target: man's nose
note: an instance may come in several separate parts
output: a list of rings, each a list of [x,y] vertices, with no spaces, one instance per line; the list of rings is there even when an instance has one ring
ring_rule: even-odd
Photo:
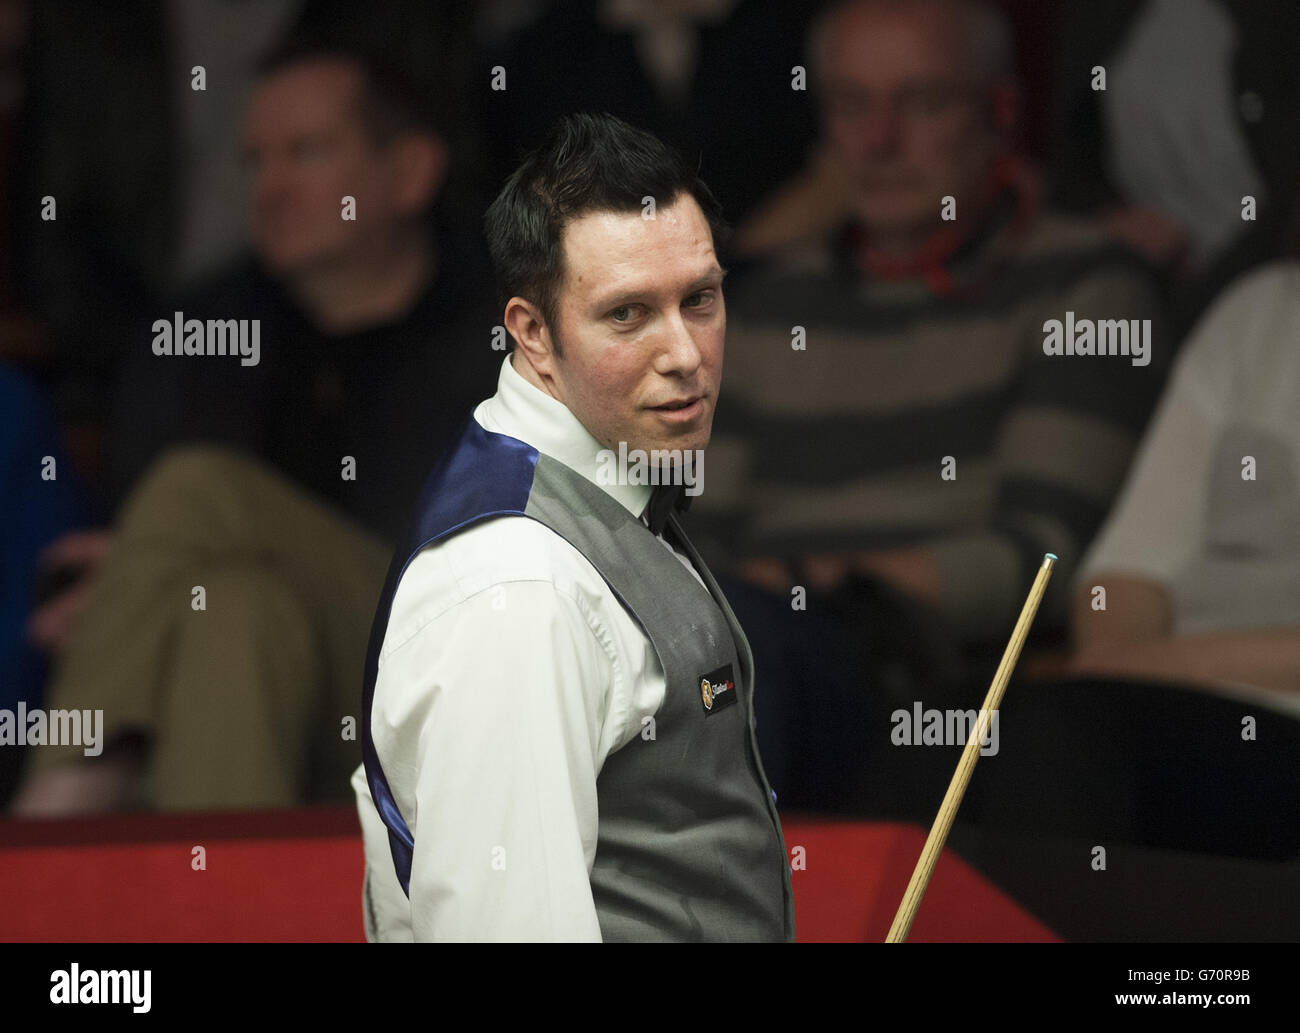
[[[283,162],[272,159],[259,163],[254,176],[253,193],[255,202],[259,207],[271,204],[280,199],[288,192],[290,181],[288,171]]]
[[[869,155],[893,154],[897,151],[901,138],[901,117],[896,105],[891,101],[878,101],[872,104],[859,123],[860,141],[864,152]]]
[[[700,347],[690,329],[682,318],[680,311],[675,311],[667,320],[656,364],[659,373],[692,376],[702,363],[702,353]]]

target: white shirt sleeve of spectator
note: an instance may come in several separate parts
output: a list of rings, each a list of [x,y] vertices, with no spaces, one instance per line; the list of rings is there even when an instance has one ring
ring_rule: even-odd
[[[626,719],[626,707],[610,703],[614,649],[599,622],[549,580],[523,580],[494,585],[473,594],[433,617],[384,656],[376,689],[375,747],[414,835],[410,896],[413,937],[418,941],[599,941],[601,936],[589,881],[598,832],[596,777],[611,739],[622,739],[622,729],[606,728],[607,709],[616,708],[615,723]],[[420,578],[414,563],[405,576],[415,588]],[[414,801],[402,801],[414,785]]]
[[[1076,588],[1105,573],[1127,574],[1168,586],[1202,548],[1212,456],[1230,410],[1232,364],[1245,321],[1241,293],[1231,292],[1203,319],[1182,349],[1122,489],[1102,529],[1086,553],[1075,579]]]

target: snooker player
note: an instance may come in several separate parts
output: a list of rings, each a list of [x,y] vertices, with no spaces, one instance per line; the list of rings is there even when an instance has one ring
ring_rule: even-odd
[[[600,476],[611,454],[699,454],[708,443],[721,380],[726,318],[716,240],[723,227],[715,198],[680,157],[653,137],[605,114],[565,117],[507,181],[486,215],[486,230],[513,348],[501,366],[497,394],[478,405],[463,434],[426,482],[408,541],[394,558],[372,632],[363,699],[363,764],[352,776],[366,840],[365,921],[369,940],[793,941],[791,873],[772,792],[763,772],[753,728],[753,660],[745,636],[711,574],[687,538],[678,515],[688,497],[676,464],[654,479]]]

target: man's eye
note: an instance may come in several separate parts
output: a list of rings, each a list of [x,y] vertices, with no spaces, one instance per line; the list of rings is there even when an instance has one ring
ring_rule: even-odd
[[[832,93],[827,100],[827,106],[832,117],[848,119],[858,119],[869,110],[869,99],[861,95],[845,93]]]
[[[900,106],[905,113],[924,117],[943,114],[961,97],[957,90],[944,86],[931,86],[918,88],[904,92],[900,99]]]
[[[610,315],[618,322],[624,322],[629,321],[632,317],[633,306],[627,305],[622,305],[611,311]]]
[[[694,294],[685,299],[688,307],[701,307],[709,302],[712,298],[712,291],[702,291]],[[694,300],[696,304],[689,304]]]

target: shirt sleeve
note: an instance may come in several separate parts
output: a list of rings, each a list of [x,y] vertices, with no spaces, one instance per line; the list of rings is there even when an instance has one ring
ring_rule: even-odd
[[[376,686],[374,721],[376,749],[415,839],[409,892],[412,928],[416,941],[599,941],[601,937],[589,881],[597,840],[598,816],[596,787],[613,661],[586,608],[545,580],[498,583],[475,593],[434,618],[384,655]]]
[[[1167,391],[1163,397],[1116,505],[1082,563],[1077,582],[1107,572],[1132,574],[1168,586],[1203,546],[1212,457],[1231,408],[1232,362],[1242,358],[1239,348],[1243,328],[1249,323],[1251,296],[1239,290],[1226,296],[1204,319],[1181,350]]]

